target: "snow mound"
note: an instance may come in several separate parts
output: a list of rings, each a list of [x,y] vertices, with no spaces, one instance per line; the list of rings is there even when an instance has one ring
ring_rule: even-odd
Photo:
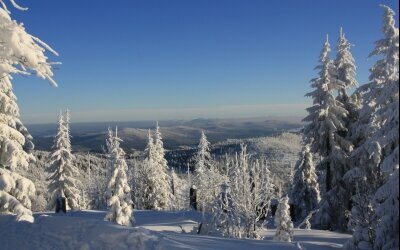
[[[35,223],[16,222],[12,215],[0,216],[0,232],[1,230],[0,240],[2,248],[7,249],[105,249],[159,249],[159,245],[160,237],[146,229],[120,226],[104,221],[103,219],[105,212],[100,212],[86,211],[84,212],[71,212],[60,215],[52,213],[42,214],[35,214]]]
[[[34,214],[35,219],[34,223],[22,222],[16,222],[13,215],[0,215],[0,248],[17,250],[22,249],[34,250],[39,249],[79,249],[83,250],[98,249],[129,249],[150,250],[155,249],[159,250],[180,249],[203,250],[220,249],[224,250],[259,249],[283,250],[300,248],[309,250],[332,249],[341,249],[343,245],[351,235],[326,231],[294,229],[293,243],[277,242],[273,240],[275,229],[264,229],[261,233],[265,240],[235,239],[189,233],[201,219],[201,214],[195,211],[177,212],[135,210],[137,227],[122,226],[103,220],[107,211],[89,211],[69,212],[67,214],[41,213]]]

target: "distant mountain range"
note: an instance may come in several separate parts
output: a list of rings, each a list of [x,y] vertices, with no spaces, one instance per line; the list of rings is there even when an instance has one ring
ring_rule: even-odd
[[[167,150],[172,150],[192,147],[197,145],[202,129],[211,143],[215,143],[230,139],[241,139],[268,136],[282,132],[300,129],[304,125],[300,118],[290,117],[268,117],[266,118],[238,119],[204,119],[200,118],[187,121],[181,120],[160,121],[159,124],[164,141],[164,145]],[[71,123],[71,130],[73,151],[84,151],[101,152],[104,144],[108,127],[114,128],[118,125],[118,134],[124,141],[121,146],[129,152],[137,150],[143,150],[146,144],[148,129],[154,130],[156,123],[153,121],[137,121],[133,122],[107,122],[85,123]],[[57,124],[37,124],[33,125],[26,125],[34,138],[35,148],[41,150],[50,150],[53,143],[53,138],[56,132]]]

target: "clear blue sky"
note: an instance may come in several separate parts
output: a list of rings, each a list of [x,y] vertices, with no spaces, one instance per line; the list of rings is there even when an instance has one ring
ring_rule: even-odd
[[[313,69],[316,65],[325,35],[329,33],[332,46],[336,44],[340,25],[344,28],[347,38],[356,46],[352,49],[358,68],[358,80],[362,83],[368,80],[368,69],[375,60],[366,58],[373,47],[373,42],[380,38],[382,9],[378,5],[383,2],[398,11],[398,1],[352,0],[193,0],[143,0],[139,1],[127,0],[112,1],[20,0],[19,4],[30,8],[25,13],[11,8],[13,18],[24,23],[28,31],[51,45],[61,55],[50,59],[64,63],[55,72],[59,88],[53,88],[45,81],[31,77],[15,77],[14,89],[19,101],[23,122],[28,123],[55,122],[60,108],[69,107],[72,111],[72,121],[120,121],[158,119],[188,119],[198,117],[249,117],[275,115],[305,115],[304,108],[311,102],[303,95],[310,90],[309,80],[317,74]]]

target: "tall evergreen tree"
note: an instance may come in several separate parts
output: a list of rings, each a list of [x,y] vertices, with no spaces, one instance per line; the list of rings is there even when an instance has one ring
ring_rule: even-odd
[[[24,26],[13,20],[11,18],[5,4],[1,1],[0,14],[0,82],[0,180],[0,213],[11,213],[17,215],[17,220],[23,220],[33,222],[32,214],[30,210],[31,206],[31,200],[35,194],[35,188],[33,183],[29,180],[16,173],[16,168],[27,168],[30,162],[36,159],[28,152],[33,149],[32,138],[21,121],[17,99],[12,90],[12,74],[27,75],[33,73],[42,78],[48,80],[56,86],[56,82],[52,79],[53,74],[51,64],[45,54],[46,50],[57,54],[48,46],[37,38],[27,33]],[[10,1],[16,8],[21,9],[14,1]]]
[[[348,248],[354,248],[365,247],[377,249],[393,249],[399,246],[398,234],[399,228],[398,183],[399,149],[399,70],[399,32],[395,25],[394,11],[383,5],[384,10],[383,23],[383,38],[377,41],[375,49],[371,52],[370,56],[377,56],[381,57],[370,70],[369,83],[364,85],[359,88],[363,98],[363,106],[360,112],[360,125],[355,133],[359,135],[360,141],[359,145],[352,154],[354,165],[346,175],[348,179],[358,183],[363,188],[353,197],[354,201],[364,201],[355,203],[351,215],[351,220],[354,232],[352,238],[348,244]],[[361,218],[367,218],[364,222]]]
[[[381,86],[376,99],[377,101],[376,122],[379,127],[371,139],[379,144],[380,152],[379,170],[381,173],[383,183],[374,195],[374,201],[376,208],[377,223],[376,234],[375,249],[394,249],[399,248],[399,30],[395,25],[394,11],[387,6],[382,5],[384,12],[384,28],[383,26],[384,39],[379,40],[375,49],[371,55],[383,55],[385,63],[383,69],[374,68],[372,76],[374,81],[378,78],[382,81]]]
[[[121,147],[120,149],[120,142],[123,142],[118,136],[116,127],[115,135],[112,135],[112,147],[110,151],[109,160],[111,164],[113,171],[110,180],[109,179],[107,190],[109,211],[105,218],[109,221],[115,222],[120,225],[129,226],[133,225],[134,221],[133,212],[133,203],[131,198],[130,187],[129,187],[126,174],[128,167],[125,160],[125,153]]]
[[[321,229],[345,230],[347,222],[346,219],[346,211],[349,205],[345,198],[347,193],[344,183],[343,177],[346,171],[346,161],[348,154],[352,149],[351,144],[347,141],[343,135],[347,132],[346,123],[345,121],[348,115],[348,111],[344,107],[342,103],[335,99],[335,91],[339,89],[340,83],[337,79],[337,71],[335,66],[329,57],[330,45],[327,39],[322,50],[319,61],[322,63],[315,68],[319,70],[319,77],[315,78],[311,80],[311,85],[315,90],[305,95],[313,98],[313,106],[307,109],[309,115],[303,120],[309,122],[304,131],[305,133],[306,142],[310,143],[312,152],[318,154],[321,158],[318,167],[324,170],[325,180],[322,186],[326,188],[321,207],[317,215],[317,223]]]
[[[81,201],[80,192],[78,188],[79,183],[76,177],[79,173],[74,164],[75,157],[71,154],[71,147],[69,133],[69,126],[66,121],[67,117],[63,117],[63,114],[60,112],[58,124],[59,125],[57,134],[56,134],[53,147],[53,151],[50,156],[50,162],[47,171],[51,174],[48,180],[50,180],[48,187],[51,198],[48,206],[50,210],[55,207],[58,198],[65,197],[68,206],[74,210],[79,210],[81,205],[80,202]]]

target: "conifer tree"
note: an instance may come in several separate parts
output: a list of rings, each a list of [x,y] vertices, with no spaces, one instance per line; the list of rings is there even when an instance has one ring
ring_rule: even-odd
[[[79,189],[78,188],[79,183],[76,178],[79,172],[74,165],[75,158],[71,152],[71,148],[69,132],[69,126],[66,121],[69,115],[68,113],[66,118],[62,116],[64,115],[60,112],[58,124],[58,131],[54,140],[53,151],[50,156],[50,162],[47,171],[51,174],[48,180],[50,180],[48,187],[51,198],[47,208],[51,209],[55,207],[57,199],[62,197],[66,198],[66,202],[69,207],[74,210],[79,210],[81,198]]]
[[[308,145],[306,145],[300,155],[300,158],[295,167],[295,172],[292,185],[291,192],[291,199],[295,208],[296,208],[295,216],[297,220],[301,220],[307,217],[309,213],[318,208],[320,200],[319,185],[317,180],[317,176],[315,172],[315,167],[313,161],[313,156],[310,150]]]
[[[108,183],[107,192],[108,198],[109,196],[108,203],[109,211],[106,216],[105,219],[109,221],[114,222],[120,225],[129,226],[133,225],[134,221],[133,212],[133,203],[131,198],[130,187],[129,187],[126,174],[128,167],[125,160],[125,153],[121,147],[120,149],[120,142],[123,142],[118,136],[116,127],[115,135],[112,134],[111,147],[109,158],[110,164],[113,170],[111,177]]]
[[[146,192],[147,206],[149,209],[162,210],[166,210],[171,208],[172,193],[171,186],[171,178],[169,174],[167,162],[165,158],[165,154],[160,129],[157,122],[156,128],[153,141],[149,136],[148,147],[146,150],[148,157],[146,163],[147,164],[145,173],[146,187]]]
[[[349,96],[348,91],[351,88],[357,87],[358,83],[356,79],[356,68],[355,61],[350,50],[352,45],[346,38],[342,28],[340,28],[340,32],[336,47],[337,53],[335,61],[336,73],[336,80],[338,81],[337,88],[338,92],[337,99],[344,107],[348,112],[347,120],[347,124],[355,121],[356,117],[355,105],[353,99]]]
[[[275,221],[276,231],[275,235],[274,240],[284,242],[291,242],[293,238],[293,224],[291,220],[290,213],[290,207],[288,203],[288,196],[282,197],[278,205],[275,215]]]
[[[395,24],[394,11],[386,6],[382,5],[384,10],[383,21],[383,38],[377,41],[375,49],[371,52],[370,56],[379,56],[380,58],[370,70],[370,82],[360,87],[358,91],[363,95],[363,106],[360,112],[360,120],[355,133],[360,139],[359,145],[352,154],[352,161],[354,165],[346,175],[346,178],[359,184],[359,190],[353,198],[353,207],[350,219],[353,231],[353,238],[347,243],[348,248],[356,249],[362,247],[378,249],[394,249],[399,247],[398,185],[399,150],[399,70],[399,32]]]
[[[219,186],[215,187],[214,179],[215,177],[215,163],[214,163],[210,153],[210,144],[207,139],[204,131],[202,131],[197,151],[195,158],[195,185],[197,189],[197,199],[198,207],[204,212],[210,209],[210,207],[218,194],[215,189],[220,187]]]
[[[40,77],[49,80],[53,85],[57,85],[52,78],[53,74],[51,64],[45,54],[46,50],[58,55],[51,48],[39,39],[27,33],[23,25],[11,19],[9,11],[3,1],[0,1],[1,5],[0,10],[0,88],[0,170],[0,213],[11,213],[17,215],[17,220],[23,220],[33,222],[32,214],[30,210],[31,206],[31,200],[35,194],[35,185],[29,180],[16,173],[16,169],[21,168],[27,168],[30,162],[36,160],[29,151],[33,149],[32,138],[21,120],[17,99],[13,92],[12,83],[12,74],[26,75],[35,74]],[[12,5],[17,9],[24,10],[13,1],[11,1]]]
[[[304,131],[306,140],[311,146],[311,151],[321,157],[318,167],[324,170],[324,182],[321,186],[325,188],[325,192],[323,198],[321,207],[317,215],[317,223],[321,229],[346,230],[346,212],[349,206],[346,196],[347,192],[344,182],[343,177],[346,172],[346,162],[349,153],[352,149],[352,145],[343,135],[347,132],[346,123],[345,121],[348,115],[348,111],[344,108],[343,104],[336,99],[334,95],[341,83],[336,79],[337,71],[333,63],[329,58],[330,45],[327,39],[322,50],[320,58],[320,64],[315,68],[320,70],[319,77],[311,80],[312,86],[315,90],[305,95],[313,98],[313,106],[306,110],[310,113],[303,121],[311,122],[306,126]]]

